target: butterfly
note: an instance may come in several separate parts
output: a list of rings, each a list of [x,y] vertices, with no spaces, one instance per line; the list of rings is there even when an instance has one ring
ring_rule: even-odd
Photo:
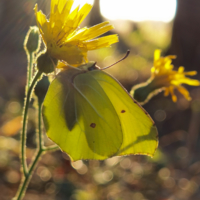
[[[83,159],[87,159],[103,160],[113,156],[118,156],[136,154],[141,154],[153,156],[158,144],[157,133],[157,129],[154,122],[145,110],[132,98],[121,84],[117,80],[97,66],[95,62],[90,62],[75,68],[69,67],[59,73],[51,83],[43,104],[43,115],[44,123],[48,137],[59,146],[61,150],[67,153],[70,157],[72,161]]]

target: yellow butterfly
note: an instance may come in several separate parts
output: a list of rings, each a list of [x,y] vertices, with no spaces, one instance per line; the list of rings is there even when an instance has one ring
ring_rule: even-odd
[[[43,108],[43,117],[48,137],[58,145],[62,150],[68,154],[73,161],[84,159],[89,159],[102,160],[114,156],[137,154],[141,154],[153,156],[158,144],[157,137],[157,129],[153,121],[146,111],[132,98],[118,81],[98,67],[95,62],[90,62],[75,68],[68,68],[58,74],[51,84],[44,101]]]

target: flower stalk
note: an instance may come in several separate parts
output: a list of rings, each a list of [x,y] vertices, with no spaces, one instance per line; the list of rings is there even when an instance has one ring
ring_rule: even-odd
[[[23,115],[22,129],[21,138],[21,160],[22,168],[24,176],[27,176],[28,172],[27,170],[26,155],[26,132],[28,111],[29,103],[31,98],[32,92],[34,88],[35,85],[39,79],[41,77],[42,73],[38,71],[33,79],[33,80],[28,90],[26,99],[25,99]]]
[[[31,178],[32,174],[33,171],[36,165],[39,160],[39,159],[43,152],[43,145],[42,128],[42,122],[41,115],[42,103],[38,101],[38,137],[38,149],[36,153],[36,155],[31,164],[30,167],[24,176],[21,182],[21,185],[18,192],[16,196],[13,200],[20,200],[22,199],[24,195],[28,184]],[[31,87],[32,85],[32,89],[35,84],[34,85],[34,80],[39,80],[36,78],[41,76],[39,76],[42,73],[38,72],[32,82]],[[24,155],[25,153],[25,144],[23,147]],[[24,160],[23,160],[24,162],[26,161]]]
[[[21,181],[21,184],[15,198],[12,199],[15,200],[21,200],[25,194],[26,190],[32,176],[34,170],[42,154],[48,151],[57,150],[58,148],[58,146],[57,145],[53,145],[48,147],[45,147],[44,144],[42,130],[42,102],[38,100],[38,127],[37,142],[38,150],[37,148],[36,154],[29,168],[24,175]],[[38,72],[32,82],[30,89],[36,84],[34,84],[34,80],[38,80],[35,78],[39,77],[40,72]],[[24,143],[23,150],[25,156],[25,141]],[[25,157],[23,161],[24,161],[26,164]]]

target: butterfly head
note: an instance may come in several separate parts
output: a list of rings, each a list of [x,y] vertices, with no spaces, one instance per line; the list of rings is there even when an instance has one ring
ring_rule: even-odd
[[[120,62],[126,58],[127,58],[130,52],[129,50],[128,50],[125,56],[116,62],[109,66],[105,67],[101,69],[102,68],[98,67],[95,61],[91,61],[85,64],[80,65],[78,68],[84,71],[84,72],[96,70],[104,70],[111,67]]]
[[[79,66],[79,68],[80,68],[86,71],[92,71],[97,69],[101,69],[96,65],[96,62],[92,61],[91,61],[87,63]]]

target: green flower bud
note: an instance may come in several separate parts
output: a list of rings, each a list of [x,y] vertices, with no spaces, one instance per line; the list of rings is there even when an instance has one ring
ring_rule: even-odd
[[[149,101],[152,97],[156,95],[160,92],[164,90],[165,86],[160,84],[157,84],[155,79],[151,79],[151,77],[149,80],[143,83],[137,85],[132,88],[130,93],[136,101],[137,101],[142,105],[143,105]]]
[[[39,103],[42,103],[46,95],[48,88],[50,84],[48,77],[49,76],[43,76],[43,77],[37,84],[35,88],[35,94],[38,98]]]
[[[39,30],[37,26],[32,26],[34,27],[30,27],[25,38],[24,45],[25,50],[28,51],[29,55],[30,54],[34,52],[37,52],[39,50],[41,41],[39,33]]]
[[[55,68],[57,64],[58,60],[51,57],[49,55],[46,51],[45,53],[41,54],[40,55],[37,59],[37,69],[41,72],[46,73],[44,74],[48,74],[56,70],[55,69]]]

